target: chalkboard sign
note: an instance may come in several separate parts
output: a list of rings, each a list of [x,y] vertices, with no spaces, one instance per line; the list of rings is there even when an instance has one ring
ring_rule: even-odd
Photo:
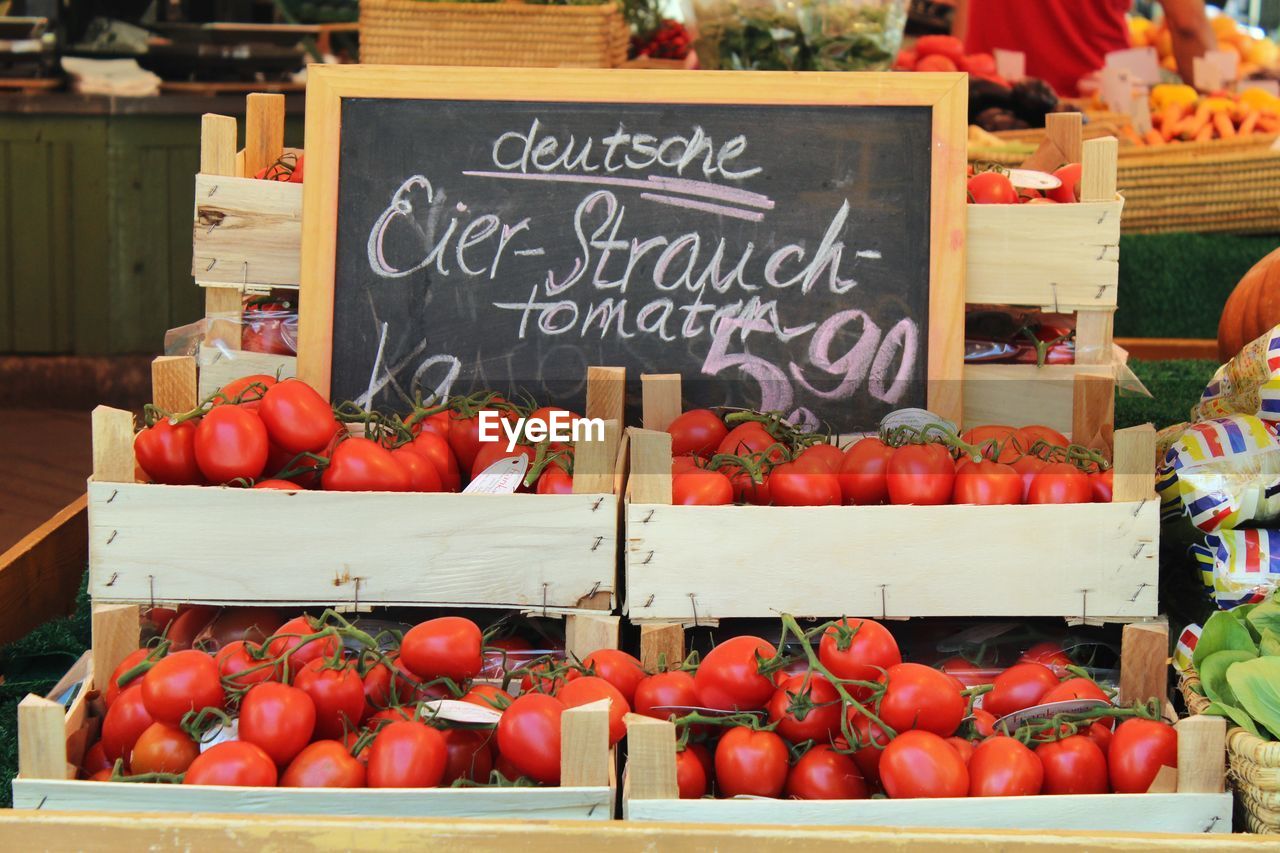
[[[686,404],[745,406],[785,411],[798,421],[848,430],[870,428],[892,408],[946,404],[947,375],[937,369],[961,322],[963,279],[939,280],[940,263],[962,246],[936,222],[962,172],[939,175],[937,99],[861,98],[837,84],[867,75],[786,75],[789,84],[764,99],[749,95],[772,75],[492,71],[507,82],[500,97],[478,96],[447,85],[450,69],[421,69],[412,95],[344,84],[330,109],[338,118],[318,150],[313,138],[315,92],[309,92],[301,353],[303,374],[324,373],[331,398],[401,409],[408,398],[491,388],[581,410],[587,365],[624,365],[633,381],[642,373],[681,373]],[[336,198],[336,209],[316,229],[311,218],[322,197]],[[305,264],[313,249],[329,260],[315,282]],[[691,100],[681,81],[716,82]],[[586,79],[604,94],[585,98],[572,81]],[[938,314],[939,302],[955,299],[955,314]],[[322,314],[327,340],[310,335]],[[672,102],[653,101],[659,87]]]

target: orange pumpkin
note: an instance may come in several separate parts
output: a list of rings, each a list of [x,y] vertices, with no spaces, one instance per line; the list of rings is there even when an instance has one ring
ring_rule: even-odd
[[[1280,248],[1269,254],[1252,267],[1239,282],[1225,304],[1219,324],[1218,343],[1220,361],[1225,362],[1239,352],[1245,345],[1280,323]]]

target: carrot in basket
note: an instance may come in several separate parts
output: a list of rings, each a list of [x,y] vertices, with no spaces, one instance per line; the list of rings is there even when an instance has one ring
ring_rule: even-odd
[[[1140,145],[1144,144],[1143,138],[1137,132],[1132,125],[1126,124],[1120,127],[1119,132],[1123,138],[1136,145]]]
[[[1247,136],[1254,132],[1260,117],[1260,113],[1257,109],[1249,108],[1245,113],[1237,131],[1239,136]]]
[[[1186,116],[1188,112],[1188,106],[1180,103],[1167,103],[1158,114],[1160,131],[1163,141],[1167,141],[1175,136],[1177,126]]]
[[[1222,111],[1214,111],[1212,118],[1212,124],[1221,139],[1228,139],[1236,136],[1236,130],[1228,114]]]
[[[1202,101],[1197,107],[1194,114],[1180,123],[1177,131],[1184,139],[1196,139],[1204,128],[1209,126],[1212,111],[1210,104],[1206,101]]]
[[[1162,133],[1153,129],[1145,133],[1143,138],[1146,144],[1153,146],[1162,146],[1167,144],[1165,138]]]
[[[1212,124],[1206,123],[1195,135],[1192,139],[1196,142],[1203,142],[1212,140],[1214,128]]]

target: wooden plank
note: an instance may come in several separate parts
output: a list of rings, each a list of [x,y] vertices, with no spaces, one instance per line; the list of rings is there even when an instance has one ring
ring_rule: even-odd
[[[1018,365],[976,364],[965,367],[965,398],[964,421],[966,425],[991,424],[1006,424],[1017,426],[1043,423],[1068,435],[1074,430],[1073,413],[1076,375],[1097,373],[1100,367],[1093,365]]]
[[[299,492],[184,486],[132,485],[92,482],[89,487],[91,592],[97,602],[187,601],[213,603],[275,602],[297,604],[445,604],[566,609],[600,609],[600,599],[615,592],[616,498],[610,495],[489,495]],[[266,538],[225,537],[225,524],[256,524],[274,532]]]
[[[626,720],[628,728],[627,739],[627,805],[636,800],[670,800],[679,798],[676,764],[676,733],[674,723],[637,714],[628,714]]]
[[[1154,481],[1156,435],[1154,427],[1149,423],[1139,426],[1117,431],[1114,436],[1115,448],[1113,458],[1113,501],[1122,502],[1155,500]]]
[[[74,295],[71,307],[74,334],[73,349],[77,354],[98,354],[123,351],[114,346],[109,281],[118,271],[113,268],[111,244],[113,237],[108,214],[109,193],[107,135],[107,120],[68,119],[67,131],[72,137],[71,180],[76,192],[75,203],[71,209],[72,245],[74,249],[72,288]],[[50,128],[47,116],[40,124],[47,133]]]
[[[191,273],[199,285],[247,287],[297,287],[300,278],[302,186],[292,183],[198,174],[195,178],[195,217],[192,233],[193,251]]]
[[[119,664],[131,653],[140,647],[140,614],[138,605],[107,605],[94,602],[91,618],[93,669],[104,680],[109,678]]]
[[[92,412],[93,445],[93,478],[99,482],[122,483],[134,483],[135,467],[133,448],[133,415],[129,412],[105,406],[98,406]]]
[[[640,644],[642,664],[647,671],[658,671],[677,669],[684,660],[686,654],[685,649],[684,629],[681,623],[640,624]]]
[[[1149,853],[1153,844],[1170,853],[1258,853],[1267,843],[1255,835],[1197,834],[1148,836],[1122,832],[1049,831],[758,825],[750,820],[738,826],[608,821],[501,819],[476,820],[426,817],[414,815],[380,818],[327,815],[86,813],[40,810],[0,810],[0,837],[55,839],[64,850],[99,848],[130,850],[149,849],[158,837],[182,849],[238,848],[313,851],[375,848],[386,853],[418,853],[426,842],[441,849],[500,851],[517,848],[526,853],[562,853],[566,850],[608,850],[612,853],[650,853],[655,850],[689,853],[711,850],[748,849],[756,853],[832,853],[854,849],[888,849],[927,853],[975,853],[1039,851],[1043,853],[1076,853],[1083,849],[1133,853]],[[19,782],[25,804],[35,804],[26,791],[30,784]]]
[[[67,774],[64,722],[65,710],[61,704],[29,693],[18,705],[18,764],[20,777],[31,779],[65,779]]]
[[[968,225],[965,296],[966,303],[1034,306],[1046,311],[1067,312],[1085,309],[1113,308],[1117,305],[1120,226],[1123,200],[1065,205],[968,205],[966,211]]]
[[[664,821],[715,824],[773,823],[791,825],[926,828],[1074,830],[1161,833],[1195,833],[1200,840],[1204,833],[1230,833],[1232,800],[1227,794],[1104,794],[1054,796],[1050,807],[1042,796],[987,798],[979,802],[969,798],[940,799],[797,801],[760,799],[700,800],[632,800],[628,805],[628,819],[635,821]]]
[[[628,488],[631,500],[638,504],[670,504],[672,499],[671,486],[671,447],[672,439],[670,433],[631,428],[629,432],[630,452],[630,473],[628,479]]]
[[[1045,122],[1047,139],[1051,140],[1063,154],[1066,163],[1082,162],[1082,114],[1078,112],[1068,112],[1066,113],[1052,113],[1046,116]]]
[[[227,176],[234,176],[236,167],[235,161],[237,146],[237,120],[233,117],[207,113],[202,116],[200,158],[200,173],[208,175]]]
[[[1080,200],[1085,203],[1094,202],[1108,202],[1115,198],[1117,186],[1117,170],[1118,142],[1115,137],[1104,137],[1089,140],[1083,143],[1081,156],[1082,174],[1080,189]]]
[[[620,424],[624,423],[625,387],[626,370],[622,367],[588,366],[587,371],[586,404],[584,413],[587,418],[598,418],[602,420],[615,420]]]
[[[1157,611],[1158,502],[987,507],[981,506],[840,507],[668,506],[633,502],[627,505],[626,567],[628,614],[631,621],[677,621],[689,619],[692,605],[704,619],[757,616],[783,611],[799,616],[827,616],[836,613],[868,617],[901,616],[1056,616],[1114,618],[1154,616]],[[1025,555],[1032,552],[1043,556],[1030,564]]]
[[[69,614],[74,608],[77,591],[88,560],[87,515],[87,496],[82,495],[0,555],[0,645],[6,645],[22,637],[38,626],[57,617]]]
[[[588,704],[566,709],[561,717],[561,784],[570,787],[600,787],[609,785],[609,699],[602,699]]]
[[[641,376],[642,390],[642,423],[645,430],[666,431],[668,427],[682,411],[681,388],[681,378],[679,374],[652,374]]]
[[[612,793],[608,787],[510,788],[461,789],[356,789],[336,790],[130,784],[76,781],[17,780],[14,785],[14,808],[47,811],[198,813],[205,817],[212,813],[365,817],[426,818],[430,817],[544,820],[608,820],[612,813]]]
[[[1198,714],[1178,721],[1176,725],[1178,740],[1177,792],[1182,793],[1218,793],[1223,791],[1225,786],[1226,720],[1221,717]]]
[[[1070,433],[1073,441],[1089,447],[1102,450],[1109,455],[1111,448],[1111,429],[1114,422],[1115,390],[1116,382],[1114,373],[1077,373],[1074,378],[1072,405],[1072,423]]]
[[[196,359],[188,356],[160,356],[152,361],[152,402],[165,411],[172,413],[182,413],[192,409],[198,404]]]
[[[73,185],[70,168],[72,153],[70,144],[55,143],[49,146],[48,199],[52,242],[50,246],[48,272],[44,281],[35,286],[46,289],[45,298],[50,308],[49,351],[57,353],[69,352],[72,347],[73,330],[72,307],[75,297],[72,285],[72,270],[76,253],[66,250],[74,241],[73,218],[81,190]]]
[[[1177,360],[1186,359],[1219,360],[1217,338],[1201,339],[1191,338],[1115,338],[1115,343],[1129,352],[1131,358],[1137,360]]]
[[[1169,653],[1169,629],[1167,621],[1162,618],[1158,620],[1138,622],[1125,625],[1122,631],[1120,690],[1119,699],[1121,704],[1128,705],[1134,702],[1146,702],[1154,698],[1164,701],[1168,693]]]
[[[576,442],[574,457],[573,494],[612,494],[615,487],[615,469],[621,432],[620,420],[612,418],[604,422],[604,433],[601,440],[583,439]]]
[[[50,190],[51,144],[40,141],[28,143],[12,143],[10,147],[11,189],[6,189],[16,203],[11,228],[16,229],[10,246],[13,275],[12,301],[6,310],[11,312],[13,349],[19,352],[37,353],[53,351],[54,301],[49,289],[54,253],[65,253],[66,245],[57,245],[57,232],[66,225],[53,219],[53,200]]]
[[[258,171],[275,163],[283,153],[285,98],[283,94],[252,93],[246,97],[244,174],[252,178]]]
[[[1075,344],[1075,364],[1109,365],[1113,358],[1113,333],[1114,309],[1089,309],[1077,312],[1076,317]]]
[[[199,399],[204,399],[234,379],[256,374],[275,376],[281,379],[296,376],[297,357],[237,350],[225,350],[220,347],[203,345],[200,349],[199,381],[198,388]],[[208,288],[205,293],[226,292],[227,288]]]
[[[567,655],[581,661],[593,652],[602,649],[616,649],[619,645],[619,617],[614,615],[578,613],[566,617],[566,636],[565,647]]]

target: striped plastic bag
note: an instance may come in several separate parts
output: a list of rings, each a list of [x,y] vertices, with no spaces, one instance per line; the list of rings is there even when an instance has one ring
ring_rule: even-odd
[[[1276,424],[1251,415],[1235,415],[1192,423],[1169,448],[1157,474],[1157,485],[1166,517],[1184,512],[1195,526],[1206,533],[1253,524],[1262,524],[1280,517],[1280,439]]]

